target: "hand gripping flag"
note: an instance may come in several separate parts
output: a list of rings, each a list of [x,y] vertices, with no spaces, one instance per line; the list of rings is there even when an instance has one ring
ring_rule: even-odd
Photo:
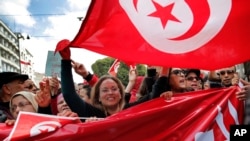
[[[78,33],[74,39],[70,44],[71,47],[83,48],[121,60],[125,61],[134,62],[138,64],[145,64],[159,66],[179,67],[188,68],[197,68],[207,70],[211,70],[234,65],[246,61],[250,59],[249,51],[250,43],[250,10],[248,0],[184,0],[180,1],[156,0],[92,0],[86,16]]]

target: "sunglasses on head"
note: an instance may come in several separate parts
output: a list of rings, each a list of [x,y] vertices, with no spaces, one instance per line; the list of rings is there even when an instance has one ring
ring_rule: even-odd
[[[233,74],[234,72],[234,70],[228,70],[224,71],[225,70],[219,72],[220,75],[225,75],[226,73],[229,74]]]
[[[170,73],[177,75],[178,75],[182,74],[180,73],[185,74],[185,71],[183,70],[174,70]]]
[[[191,81],[193,81],[195,79],[196,80],[200,80],[200,78],[199,77],[195,77],[189,76],[191,77],[186,77],[186,80]]]

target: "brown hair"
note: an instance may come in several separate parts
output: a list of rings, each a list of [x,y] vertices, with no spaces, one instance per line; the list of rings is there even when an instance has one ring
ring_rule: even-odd
[[[103,75],[103,76],[99,78],[99,79],[93,87],[91,91],[91,101],[93,105],[94,106],[106,112],[105,109],[105,108],[99,100],[100,94],[100,86],[103,82],[105,80],[110,79],[114,81],[117,85],[119,89],[119,91],[121,95],[121,99],[119,103],[119,108],[122,109],[123,109],[123,108],[125,104],[125,94],[124,87],[121,81],[117,78],[110,75]]]

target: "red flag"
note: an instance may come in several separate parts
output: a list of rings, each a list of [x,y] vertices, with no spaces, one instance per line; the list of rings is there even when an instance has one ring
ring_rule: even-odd
[[[28,62],[20,60],[20,63],[26,65],[31,65],[30,62]]]
[[[54,132],[66,124],[76,123],[80,122],[75,118],[71,118],[48,115],[38,114],[37,113],[23,112],[21,111],[18,116],[17,120],[8,138],[5,139],[8,140],[17,140],[28,139],[31,137],[39,136],[40,137],[45,137],[52,132]]]
[[[116,76],[117,75],[120,64],[120,61],[117,59],[116,59],[111,66],[108,71],[109,74],[113,76]]]
[[[134,62],[138,64],[146,64],[150,65],[189,68],[196,68],[208,70],[231,66],[250,59],[249,51],[250,41],[250,9],[248,0],[198,0],[173,1],[135,0],[92,0],[87,14],[78,33],[75,38],[70,44],[71,47],[76,47],[83,48],[125,61]]]
[[[29,137],[28,134],[21,136],[23,140],[51,140],[51,139],[72,141],[77,140],[102,140],[106,141],[115,140],[123,141],[132,140],[181,140],[196,141],[205,140],[214,141],[229,140],[229,129],[230,125],[234,124],[238,125],[243,123],[244,107],[244,103],[236,98],[235,94],[238,90],[238,87],[234,87],[219,89],[213,89],[173,95],[172,100],[167,100],[160,98],[149,101],[118,113],[103,120],[95,122],[78,124],[71,124],[71,122],[67,123],[50,133],[45,133],[38,136]],[[41,122],[39,114],[30,114],[27,118],[28,122],[23,123],[19,122],[14,126],[17,133],[24,134],[28,126],[28,131],[32,131],[29,122],[36,124],[40,124]]]

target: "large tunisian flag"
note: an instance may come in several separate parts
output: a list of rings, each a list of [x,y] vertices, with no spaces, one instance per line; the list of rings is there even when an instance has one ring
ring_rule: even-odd
[[[250,59],[249,51],[250,43],[250,15],[249,0],[185,0],[181,1],[155,0],[92,0],[85,19],[78,33],[75,38],[70,44],[71,47],[83,48],[115,58],[120,60],[133,62],[143,64],[175,67],[196,68],[210,70],[234,65]]]
[[[147,140],[180,141],[220,141],[229,140],[230,135],[229,134],[230,125],[234,124],[238,125],[243,123],[243,102],[236,99],[235,92],[237,92],[238,87],[233,87],[229,88],[192,92],[174,95],[171,100],[167,101],[162,98],[155,99],[130,108],[122,111],[114,115],[99,121],[88,123],[75,123],[76,119],[64,118],[64,119],[54,116],[48,116],[37,114],[20,113],[20,115],[10,135],[6,140],[24,140],[28,141],[39,140],[63,140],[72,141],[78,140],[97,141],[101,140],[104,141],[125,141],[130,140],[143,141]],[[3,127],[0,133],[0,139],[3,139],[9,135],[3,132]],[[9,132],[9,128],[5,129]]]

